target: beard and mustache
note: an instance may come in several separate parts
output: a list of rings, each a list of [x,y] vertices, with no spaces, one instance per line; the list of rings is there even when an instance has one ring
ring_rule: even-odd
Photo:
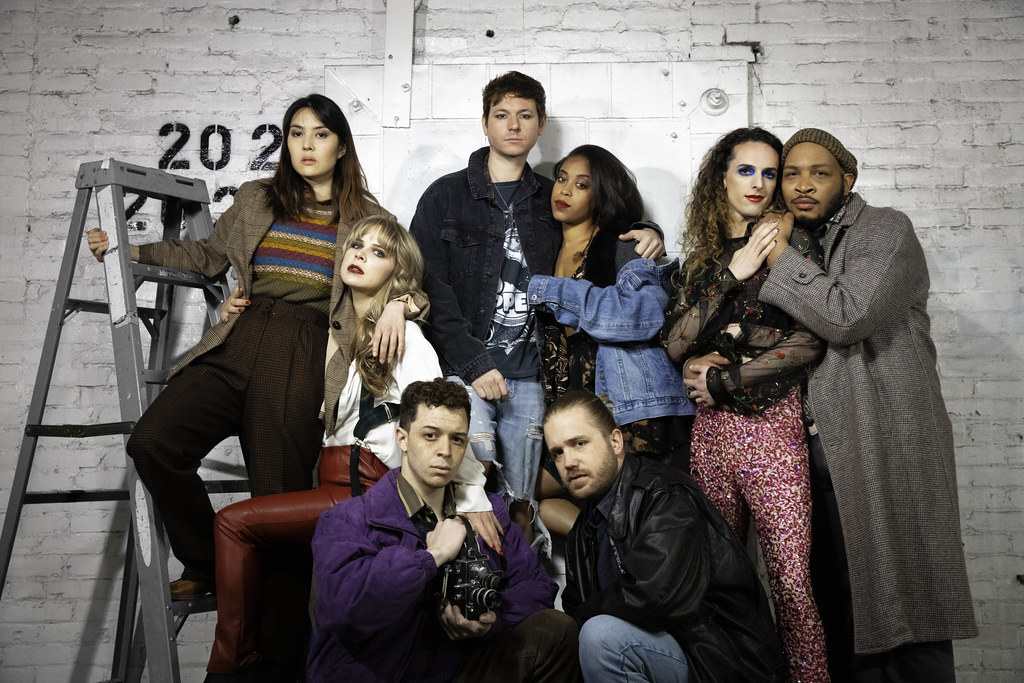
[[[826,223],[837,212],[844,202],[847,197],[842,192],[838,192],[828,201],[823,212],[820,216],[812,217],[795,217],[795,226],[810,232],[815,231]],[[787,210],[794,211],[789,205],[787,200]]]

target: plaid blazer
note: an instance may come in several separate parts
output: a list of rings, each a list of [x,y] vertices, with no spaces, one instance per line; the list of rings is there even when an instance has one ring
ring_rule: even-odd
[[[855,625],[855,650],[859,653],[880,652],[905,643],[967,638],[977,635],[962,546],[951,424],[942,399],[927,309],[929,280],[923,251],[907,216],[893,209],[869,207],[858,194],[851,194],[840,225],[831,225],[821,242],[826,256],[824,270],[789,248],[781,256],[761,289],[759,299],[785,310],[828,343],[825,356],[809,377],[808,398],[819,432],[836,493],[850,571]]]

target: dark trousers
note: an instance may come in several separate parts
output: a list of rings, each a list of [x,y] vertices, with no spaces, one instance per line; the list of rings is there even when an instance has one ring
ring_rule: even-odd
[[[126,448],[162,519],[174,554],[184,564],[183,579],[214,581],[214,510],[197,471],[203,458],[223,439],[238,433],[253,496],[309,489],[324,430],[318,414],[323,400],[328,318],[309,307],[258,298],[240,317],[223,344],[203,355],[176,375],[138,421]],[[308,573],[300,578],[285,559],[265,567],[264,632],[269,639],[275,630],[296,630],[296,623],[307,623]]]
[[[582,681],[579,659],[578,627],[574,619],[562,612],[554,610],[543,610],[528,617],[495,640],[483,642],[471,649],[457,675],[452,679],[454,683],[476,683],[484,680],[490,683],[570,683]]]
[[[951,641],[906,644],[887,651],[871,654],[855,654],[854,649],[854,623],[849,571],[836,497],[819,435],[808,437],[812,499],[812,535],[811,572],[814,594],[825,630],[831,680],[835,683],[954,683],[955,673]]]

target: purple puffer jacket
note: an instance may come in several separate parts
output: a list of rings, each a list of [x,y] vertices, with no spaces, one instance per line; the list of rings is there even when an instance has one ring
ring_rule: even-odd
[[[438,569],[407,515],[397,492],[397,469],[391,471],[363,495],[343,502],[321,515],[312,543],[317,598],[314,610],[317,634],[308,661],[307,681],[314,683],[321,681],[446,681],[456,673],[474,640],[449,641],[435,616],[434,580]],[[502,569],[509,583],[495,622],[486,638],[496,638],[534,612],[552,607],[557,587],[540,564],[518,527],[510,522],[507,508],[500,497],[490,494],[495,515],[505,531],[502,557],[481,543],[494,569]]]

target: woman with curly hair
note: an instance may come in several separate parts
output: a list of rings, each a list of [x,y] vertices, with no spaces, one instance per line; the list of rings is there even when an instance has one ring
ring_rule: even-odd
[[[376,325],[389,301],[419,291],[424,262],[415,241],[397,221],[383,216],[371,216],[355,223],[345,245],[340,277],[346,288],[342,299],[343,316],[353,321],[346,344],[328,343],[327,358],[344,374],[343,387],[319,459],[319,487],[313,490],[258,497],[228,505],[216,514],[215,528],[218,616],[215,638],[208,666],[207,683],[256,680],[263,653],[258,645],[273,641],[263,634],[258,644],[263,566],[267,558],[288,557],[305,567],[311,560],[311,542],[320,514],[341,501],[359,494],[401,463],[401,453],[394,436],[401,392],[412,382],[442,376],[437,355],[414,322],[406,321],[404,353],[396,360],[376,359],[370,349]],[[457,474],[456,507],[460,512],[490,514],[491,506],[483,490],[483,467],[468,450]],[[282,640],[292,634],[277,633]]]
[[[670,357],[681,367],[685,383],[697,405],[691,443],[691,473],[740,539],[745,539],[751,516],[760,539],[780,634],[789,664],[789,681],[829,681],[823,628],[811,588],[809,566],[811,505],[807,448],[800,397],[807,367],[825,351],[821,341],[778,308],[758,302],[758,291],[767,274],[766,256],[788,242],[811,258],[820,259],[820,248],[810,235],[792,228],[792,216],[771,216],[754,224],[772,206],[782,145],[776,136],[759,128],[742,128],[724,135],[704,157],[687,209],[683,246],[688,258],[674,277],[677,289],[662,335]]]

